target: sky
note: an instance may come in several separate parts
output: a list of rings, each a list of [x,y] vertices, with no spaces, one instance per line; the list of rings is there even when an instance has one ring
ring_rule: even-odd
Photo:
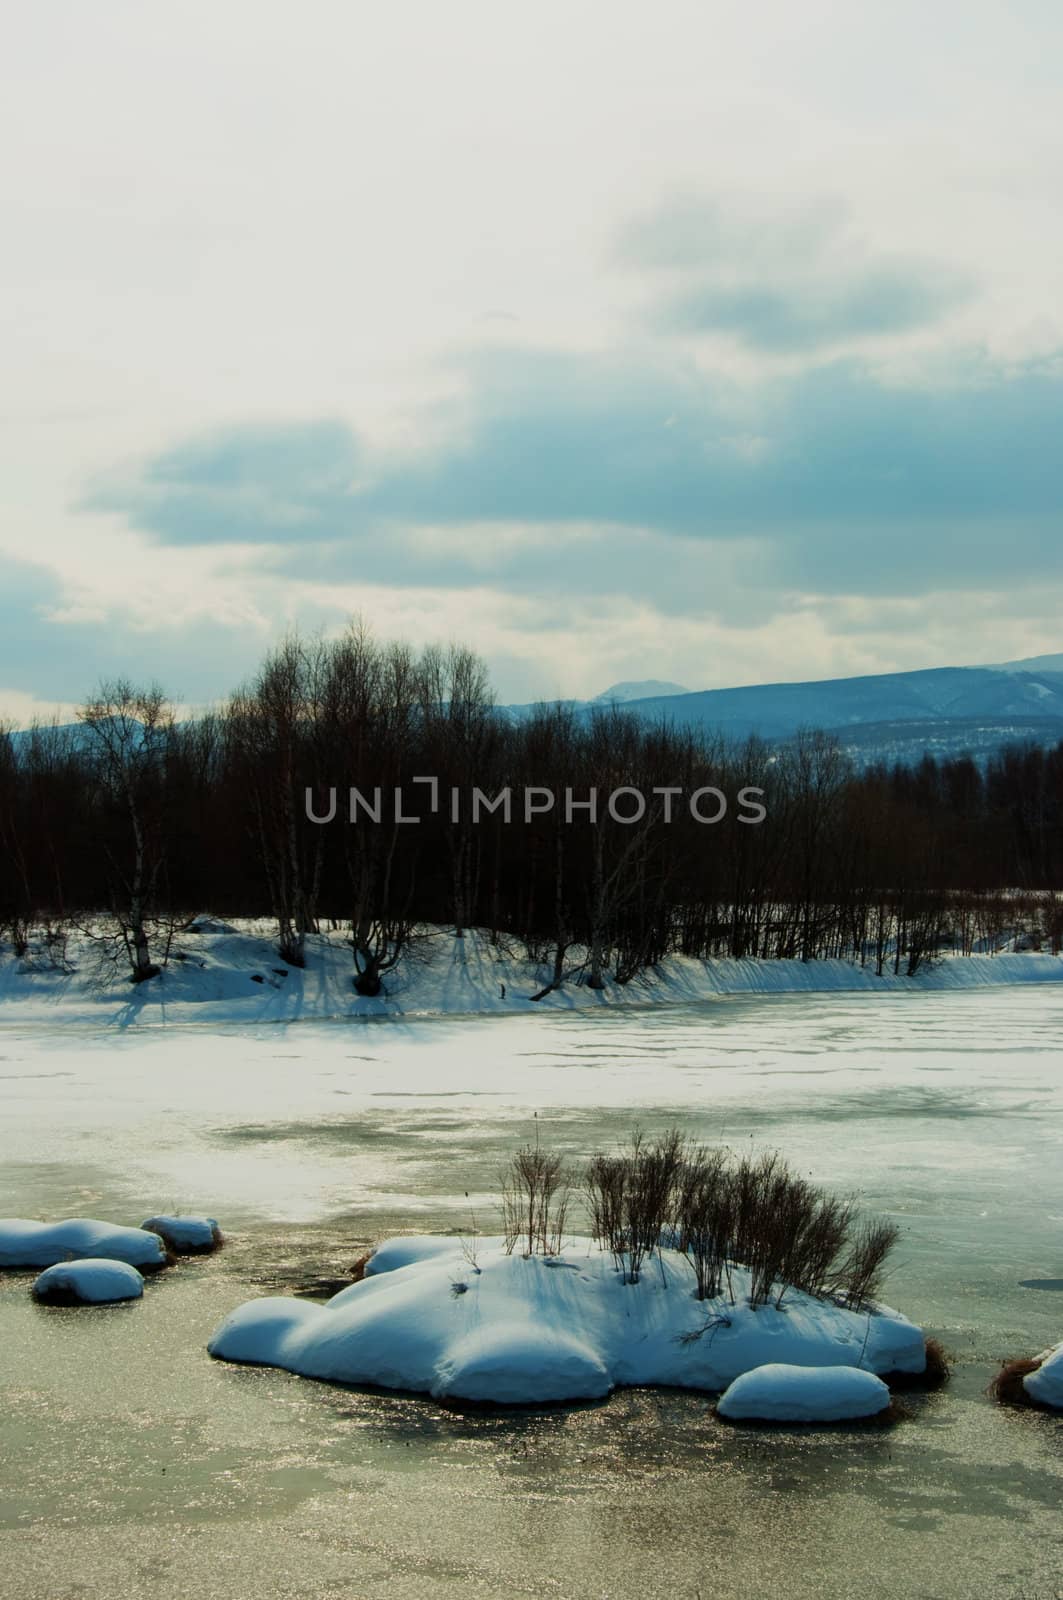
[[[617,680],[666,679],[695,688],[997,661],[1063,650],[1063,126],[1057,110],[1063,11],[1048,0],[763,3],[439,0],[137,3],[41,0],[8,10],[0,72],[0,371],[0,716],[19,721],[73,706],[106,677],[158,680],[181,706],[210,703],[238,684],[286,629],[335,633],[358,614],[383,638],[467,643],[484,655],[502,701],[592,696]]]

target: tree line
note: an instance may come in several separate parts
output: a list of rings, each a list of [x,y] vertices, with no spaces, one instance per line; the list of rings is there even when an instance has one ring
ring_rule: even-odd
[[[515,943],[543,970],[540,996],[565,983],[626,982],[674,952],[694,957],[839,958],[910,974],[940,951],[991,949],[1020,925],[1033,945],[1059,951],[1063,934],[1063,748],[1009,747],[980,767],[969,756],[857,771],[827,736],[811,729],[780,746],[646,723],[619,707],[584,712],[546,703],[518,721],[498,710],[484,664],[471,650],[378,642],[359,624],[335,640],[288,638],[270,652],[253,678],[212,710],[179,719],[159,688],[106,683],[80,709],[77,725],[0,729],[0,937],[24,955],[34,928],[59,948],[72,926],[105,943],[135,982],[152,977],[167,958],[175,932],[201,908],[273,920],[278,956],[292,966],[307,963],[309,937],[322,931],[348,942],[356,992],[375,995],[427,925],[486,929],[496,941]],[[558,796],[552,807],[491,809],[487,801],[533,789]],[[714,822],[715,801],[696,815],[684,798],[701,792],[731,800]],[[765,815],[757,824],[732,801],[743,792],[755,795]],[[604,799],[620,790],[645,798],[642,811],[629,799],[613,814]]]

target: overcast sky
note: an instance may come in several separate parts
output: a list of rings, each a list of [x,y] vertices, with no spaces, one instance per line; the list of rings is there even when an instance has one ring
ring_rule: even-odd
[[[358,611],[384,636],[465,641],[484,653],[504,700],[592,695],[617,679],[657,677],[702,687],[997,660],[1063,649],[1063,124],[1058,111],[1063,12],[1054,0],[726,3],[473,0],[129,3],[40,0],[8,9],[0,75],[2,270],[0,346],[0,713],[20,718],[80,699],[103,676],[156,677],[183,704],[220,697],[288,624],[332,630]]]

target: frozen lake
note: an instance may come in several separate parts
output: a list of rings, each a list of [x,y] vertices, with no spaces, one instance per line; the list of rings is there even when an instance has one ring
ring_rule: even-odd
[[[660,1596],[869,1595],[1056,1600],[1063,1592],[1063,1425],[1050,1417],[1001,1413],[981,1395],[998,1361],[1063,1339],[1063,990],[1057,985],[968,991],[735,997],[670,1008],[471,1019],[113,1029],[0,1026],[1,1214],[92,1215],[128,1224],[160,1210],[211,1211],[233,1237],[226,1251],[149,1283],[143,1303],[96,1312],[45,1311],[28,1300],[29,1274],[0,1279],[0,1358],[5,1434],[0,1470],[0,1566],[19,1595],[455,1595]],[[650,1131],[676,1122],[698,1138],[780,1148],[800,1170],[899,1220],[903,1233],[885,1295],[960,1358],[952,1386],[918,1402],[917,1420],[890,1434],[733,1434],[713,1421],[704,1398],[623,1392],[601,1406],[529,1416],[455,1417],[428,1401],[336,1391],[273,1372],[228,1369],[208,1361],[203,1345],[222,1316],[250,1294],[310,1287],[342,1274],[361,1247],[391,1230],[495,1229],[498,1168],[539,1119],[544,1139],[580,1158],[640,1124]]]

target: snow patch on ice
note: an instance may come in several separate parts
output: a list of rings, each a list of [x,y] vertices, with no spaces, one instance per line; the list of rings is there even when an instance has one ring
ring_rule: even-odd
[[[38,1276],[32,1287],[34,1297],[45,1302],[52,1298],[73,1300],[86,1304],[106,1304],[137,1298],[143,1294],[143,1278],[136,1268],[121,1261],[88,1258],[63,1262],[48,1268]]]
[[[32,1220],[0,1218],[0,1268],[44,1268],[73,1259],[96,1258],[124,1262],[134,1267],[156,1268],[166,1265],[167,1257],[163,1242],[155,1233],[136,1228],[122,1227],[91,1219],[70,1219],[50,1224]]]
[[[219,1226],[215,1219],[207,1217],[161,1215],[149,1218],[141,1224],[141,1228],[158,1234],[172,1253],[177,1254],[207,1253],[217,1247],[221,1238]]]
[[[890,1404],[890,1393],[886,1384],[874,1374],[851,1366],[811,1367],[775,1363],[758,1367],[737,1378],[728,1388],[718,1403],[718,1412],[727,1419],[807,1423],[831,1422],[871,1417],[880,1413]]]

